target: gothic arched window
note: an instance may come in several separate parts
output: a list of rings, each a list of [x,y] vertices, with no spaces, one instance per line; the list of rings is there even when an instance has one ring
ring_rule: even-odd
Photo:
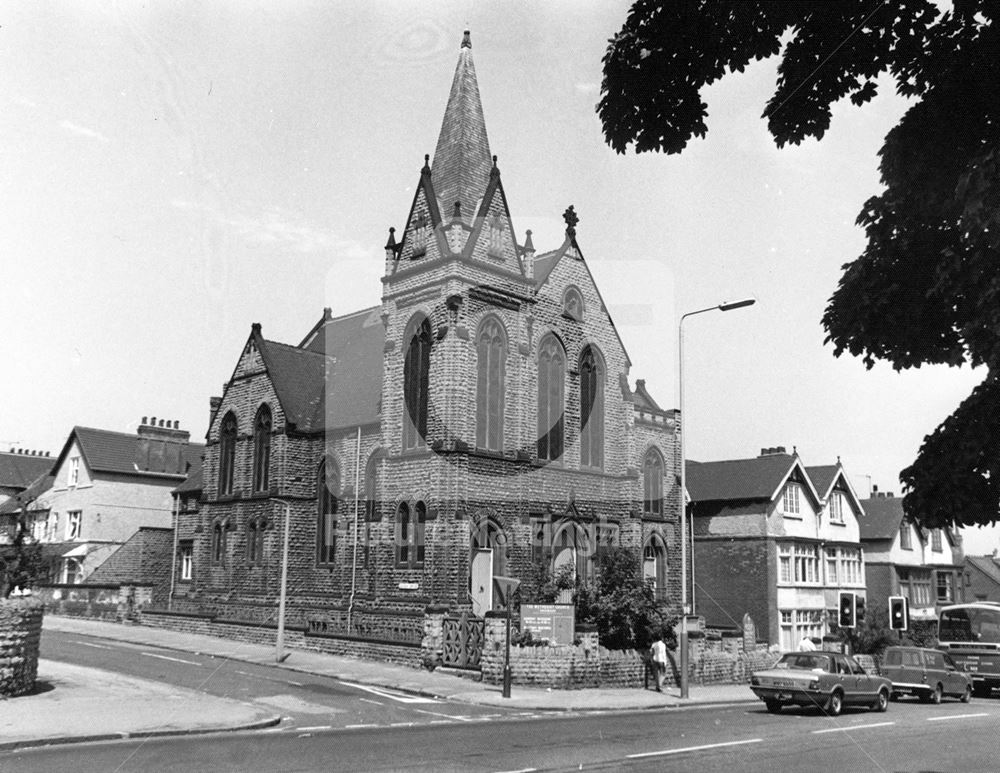
[[[643,514],[663,515],[663,458],[657,449],[650,449],[645,456],[643,464]]]
[[[537,424],[537,455],[540,460],[558,460],[563,454],[564,404],[565,354],[562,345],[556,337],[551,334],[543,338],[539,347],[538,365]]]
[[[563,300],[563,315],[577,321],[582,321],[584,313],[584,308],[582,296],[576,288],[571,287],[566,290]]]
[[[220,431],[219,483],[218,490],[219,495],[229,495],[233,493],[234,485],[234,474],[237,433],[237,421],[234,413],[228,412],[222,421]]]
[[[583,351],[580,362],[580,460],[581,466],[597,468],[603,467],[604,431],[604,385],[605,377],[603,364],[599,356],[592,347],[588,346]]]
[[[403,448],[408,449],[421,447],[426,444],[428,405],[431,334],[430,322],[425,318],[418,323],[410,323],[404,365],[404,389],[405,411],[403,426]]]
[[[326,459],[320,465],[317,478],[317,502],[318,506],[317,531],[317,563],[321,565],[332,565],[335,560],[337,516],[339,502],[340,484],[339,470],[334,459]]]
[[[506,355],[506,338],[503,328],[497,319],[491,317],[484,322],[477,337],[478,362],[476,443],[479,448],[500,451],[503,447],[503,428],[504,386]]]
[[[269,469],[270,461],[272,420],[269,406],[265,404],[259,408],[254,425],[254,458],[253,489],[256,492],[269,490]]]

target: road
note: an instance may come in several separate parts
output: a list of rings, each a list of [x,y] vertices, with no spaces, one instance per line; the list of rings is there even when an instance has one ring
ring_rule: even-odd
[[[329,679],[251,666],[66,634],[43,641],[43,655],[106,668],[110,659],[130,673],[252,702],[288,695],[271,705],[290,705],[281,727],[266,731],[55,747],[0,754],[0,770],[37,771],[235,771],[258,770],[305,771],[329,770],[522,771],[532,770],[721,771],[995,771],[1000,769],[996,729],[1000,714],[1000,700],[976,700],[969,704],[948,701],[937,706],[906,700],[893,703],[885,714],[849,709],[836,719],[805,709],[786,709],[779,715],[768,714],[762,704],[633,712],[524,715],[445,702],[408,704]]]

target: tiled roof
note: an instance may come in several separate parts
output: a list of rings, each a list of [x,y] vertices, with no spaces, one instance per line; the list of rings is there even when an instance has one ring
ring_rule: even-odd
[[[41,475],[45,473],[53,467],[55,459],[51,457],[39,456],[11,453],[0,453],[0,487],[25,488]]]
[[[745,500],[770,500],[796,464],[796,457],[788,454],[773,454],[754,458],[712,462],[697,462],[688,460],[686,464],[686,487],[692,501]]]
[[[307,403],[311,411],[307,425],[311,431],[342,428],[378,422],[380,417],[385,332],[381,317],[381,306],[375,306],[341,317],[326,320],[302,343],[302,349],[324,365],[321,370],[310,364],[312,378],[319,378],[315,384],[305,385],[305,364],[300,362],[298,382],[305,393],[291,400],[304,411]],[[291,387],[292,380],[278,376],[283,388]],[[324,379],[327,399],[323,401]],[[281,400],[287,414],[289,408]]]
[[[482,198],[488,182],[492,162],[468,31],[462,43],[447,105],[432,164],[432,179],[445,217],[451,217],[455,201],[461,201],[463,214],[467,217],[474,215],[477,202]]]
[[[189,468],[199,463],[204,449],[204,445],[150,438],[143,438],[137,435],[85,427],[75,427],[60,458],[61,462],[74,437],[79,443],[84,460],[91,471],[135,475],[151,473],[181,476],[186,475]],[[148,441],[148,445],[139,441]]]
[[[562,248],[535,256],[533,264],[535,286],[540,286],[544,284],[553,269],[566,250],[564,246]]]
[[[861,504],[864,510],[865,516],[859,520],[861,539],[894,539],[896,534],[899,530],[904,514],[902,497],[879,497],[861,500]]]
[[[48,473],[44,473],[37,478],[19,494],[9,499],[0,505],[0,515],[13,513],[17,512],[21,509],[22,503],[29,503],[51,488],[54,482],[54,477]]]
[[[177,487],[173,491],[173,493],[201,492],[203,488],[203,464],[200,460],[197,466],[192,467],[190,472],[185,480]]]
[[[647,391],[644,379],[639,379],[636,383],[636,387],[632,394],[633,404],[637,407],[655,411],[663,411],[660,407]]]
[[[987,555],[985,556],[966,556],[966,561],[999,585],[1000,585],[1000,567],[993,556]]]
[[[824,466],[811,466],[806,468],[807,473],[817,491],[822,497],[826,497],[834,483],[841,469],[839,465],[828,465]]]

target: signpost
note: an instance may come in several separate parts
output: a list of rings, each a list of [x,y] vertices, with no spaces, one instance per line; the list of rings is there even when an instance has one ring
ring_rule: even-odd
[[[520,580],[512,578],[499,576],[493,578],[501,597],[502,602],[506,608],[506,637],[505,660],[503,675],[503,686],[502,697],[507,698],[511,697],[512,674],[510,664],[510,648],[511,626],[512,598],[514,593],[520,584]]]

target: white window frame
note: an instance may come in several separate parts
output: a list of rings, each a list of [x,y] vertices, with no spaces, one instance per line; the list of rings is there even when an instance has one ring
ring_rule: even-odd
[[[936,528],[931,530],[931,546],[932,552],[941,553],[943,552],[943,536],[941,528]]]
[[[180,580],[185,581],[189,581],[193,579],[193,545],[188,544],[180,547]]]
[[[819,549],[816,544],[795,543],[794,548],[793,574],[795,585],[820,585]]]
[[[79,482],[80,459],[77,455],[69,459],[68,481],[68,485],[72,487],[77,486]]]
[[[838,549],[828,546],[825,550],[825,559],[827,576],[826,581],[827,585],[836,586],[839,584],[839,579],[840,575],[838,563]]]
[[[799,517],[801,512],[800,499],[800,486],[796,483],[788,483],[785,488],[782,495],[782,510],[784,515],[788,516]]]
[[[81,539],[82,527],[82,510],[76,510],[74,511],[67,511],[66,536],[66,541],[74,541]]]
[[[842,547],[837,550],[839,557],[839,571],[842,585],[848,585],[863,586],[864,582],[863,561],[862,554],[860,549]]]
[[[794,576],[792,570],[792,545],[789,543],[778,544],[778,582],[781,584],[792,584]]]
[[[844,524],[843,499],[843,495],[839,492],[834,492],[831,497],[830,504],[830,519],[831,523]]]

